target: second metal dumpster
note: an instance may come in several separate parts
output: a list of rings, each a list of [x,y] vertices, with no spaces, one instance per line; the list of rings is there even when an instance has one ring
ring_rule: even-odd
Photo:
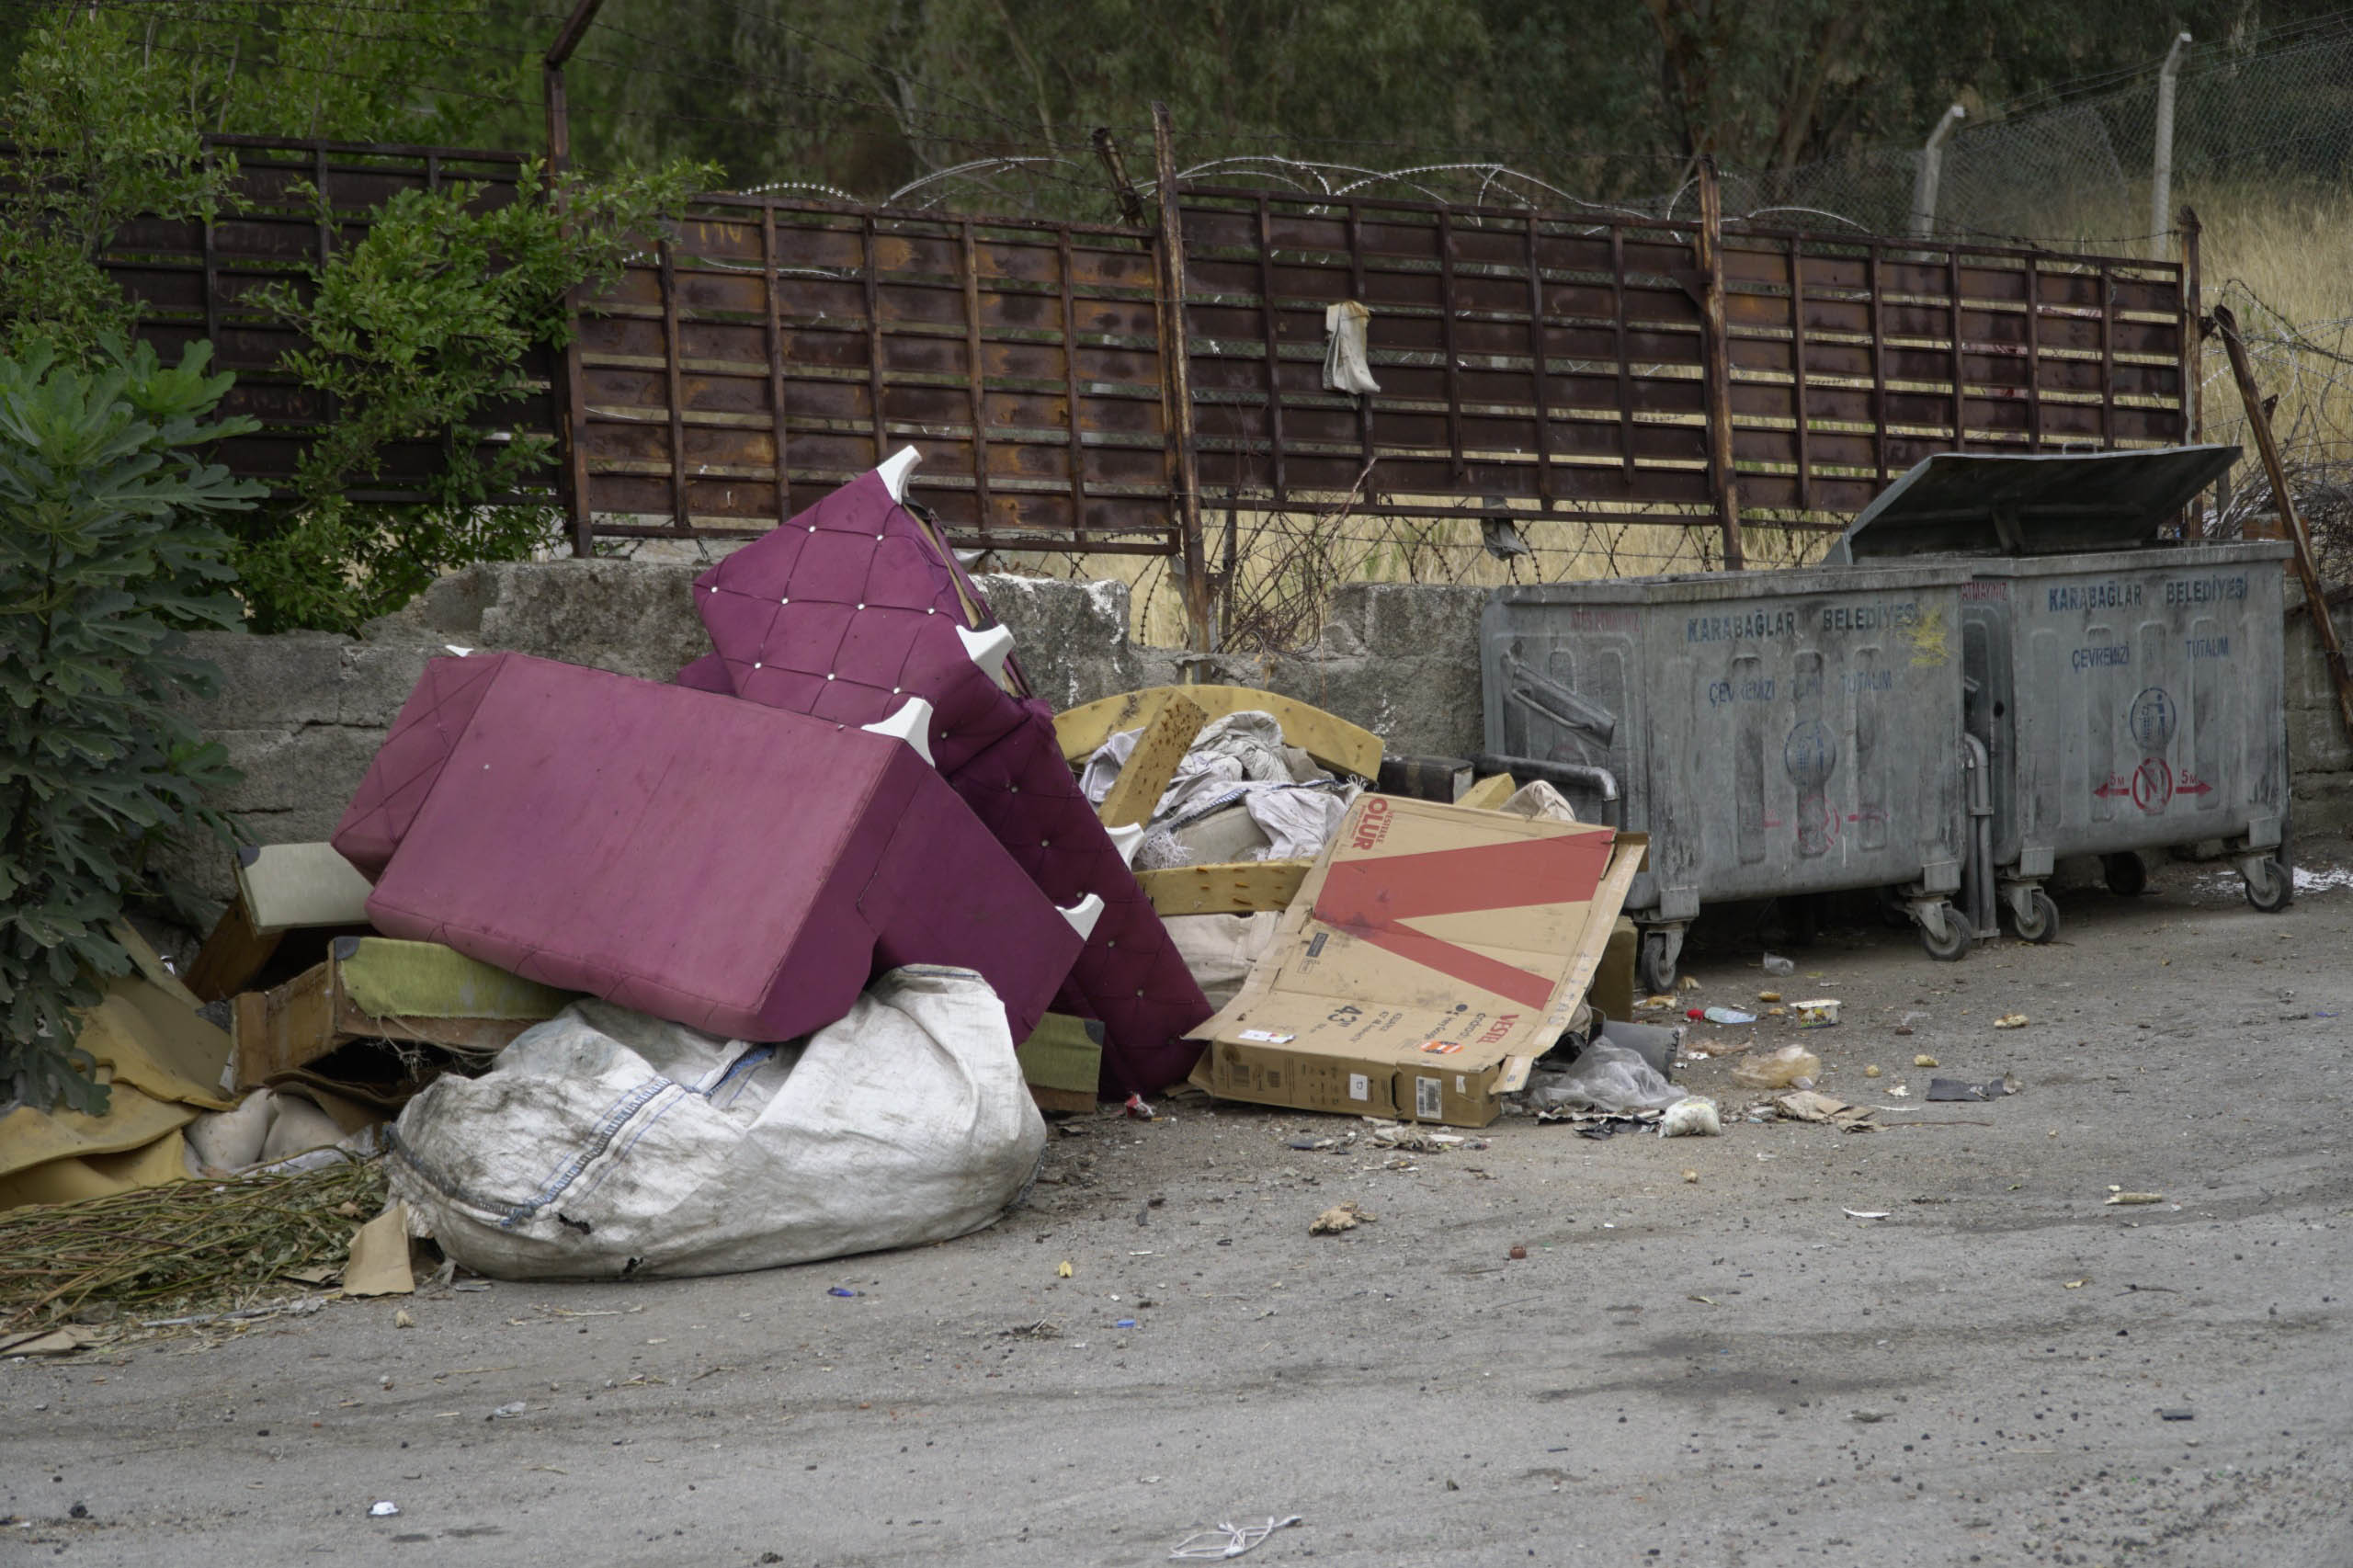
[[[1971,732],[1991,753],[1992,865],[2005,910],[2020,937],[2045,942],[2058,932],[2057,910],[2040,886],[2061,857],[2098,856],[2116,892],[2138,892],[2145,872],[2137,852],[2221,840],[2235,857],[2254,907],[2276,911],[2293,896],[2285,843],[2289,798],[2283,704],[2282,563],[2291,548],[2283,542],[2165,543],[2159,530],[2237,455],[2232,447],[2058,456],[1938,455],[1914,468],[1856,521],[1836,554],[1876,565],[1968,559],[1972,579],[1963,591],[1962,640]]]
[[[1637,972],[1654,992],[1672,985],[1685,926],[1704,903],[1878,887],[1897,888],[1933,956],[1959,959],[1976,935],[1949,901],[1960,890],[1968,839],[1959,624],[1968,564],[1911,563],[1892,567],[1703,574],[1498,589],[1481,624],[1485,731],[1489,752],[1577,768],[1621,826],[1651,835],[1650,858],[1625,907],[1643,931]]]

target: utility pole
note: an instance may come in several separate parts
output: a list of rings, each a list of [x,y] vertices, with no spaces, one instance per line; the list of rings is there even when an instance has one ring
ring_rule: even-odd
[[[2172,170],[2172,149],[2177,74],[2183,49],[2192,41],[2191,34],[2186,30],[2177,33],[2161,67],[2158,79],[2154,116],[2150,238],[2151,256],[2162,259],[2167,253],[2166,235]]]
[[[1959,121],[1965,118],[1966,110],[1961,104],[1950,105],[1924,144],[1916,175],[1911,220],[1911,235],[1925,239],[1932,233],[1936,223],[1941,173],[1941,157],[1944,142]]]

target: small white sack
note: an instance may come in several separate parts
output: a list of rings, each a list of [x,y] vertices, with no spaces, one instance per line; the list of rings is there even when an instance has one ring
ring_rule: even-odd
[[[798,1044],[771,1046],[728,1040],[597,1001],[583,1001],[517,1038],[483,1078],[439,1078],[407,1105],[392,1131],[392,1187],[446,1254],[474,1272],[503,1278],[690,1276],[762,1268],[948,1239],[990,1225],[1026,1192],[1042,1158],[1045,1127],[1023,1080],[1000,1002],[971,971],[913,965],[883,975],[843,1019]]]

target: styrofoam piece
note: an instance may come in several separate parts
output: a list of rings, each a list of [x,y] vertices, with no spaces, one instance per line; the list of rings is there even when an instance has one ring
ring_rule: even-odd
[[[1090,937],[1105,908],[1104,902],[1099,894],[1090,892],[1077,903],[1059,910],[1063,917],[1083,939]]]
[[[1000,679],[1006,661],[1013,649],[1014,636],[1008,628],[999,625],[978,631],[960,626],[956,630],[968,655],[993,680]]]
[[[906,480],[919,460],[919,454],[914,447],[908,445],[878,467],[877,472],[882,479],[893,501],[904,503]]]
[[[866,732],[903,739],[928,763],[935,762],[928,743],[928,734],[935,712],[930,703],[919,698],[911,698],[900,708],[882,720],[860,727]]]

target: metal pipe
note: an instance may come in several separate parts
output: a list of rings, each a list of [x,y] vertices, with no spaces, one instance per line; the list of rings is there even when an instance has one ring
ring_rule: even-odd
[[[1963,105],[1951,104],[1926,141],[1916,176],[1910,231],[1914,237],[1927,238],[1935,228],[1940,180],[1942,145],[1953,128],[1967,114]]]
[[[2177,83],[2182,49],[2192,41],[2191,34],[2186,30],[2177,33],[2161,67],[2158,79],[2154,116],[2150,240],[2152,257],[2165,259],[2172,167],[2172,149]]]
[[[1998,934],[1991,835],[1990,755],[1985,744],[1974,735],[1963,735],[1970,823],[1964,880],[1964,905],[1972,932],[1983,939]]]

